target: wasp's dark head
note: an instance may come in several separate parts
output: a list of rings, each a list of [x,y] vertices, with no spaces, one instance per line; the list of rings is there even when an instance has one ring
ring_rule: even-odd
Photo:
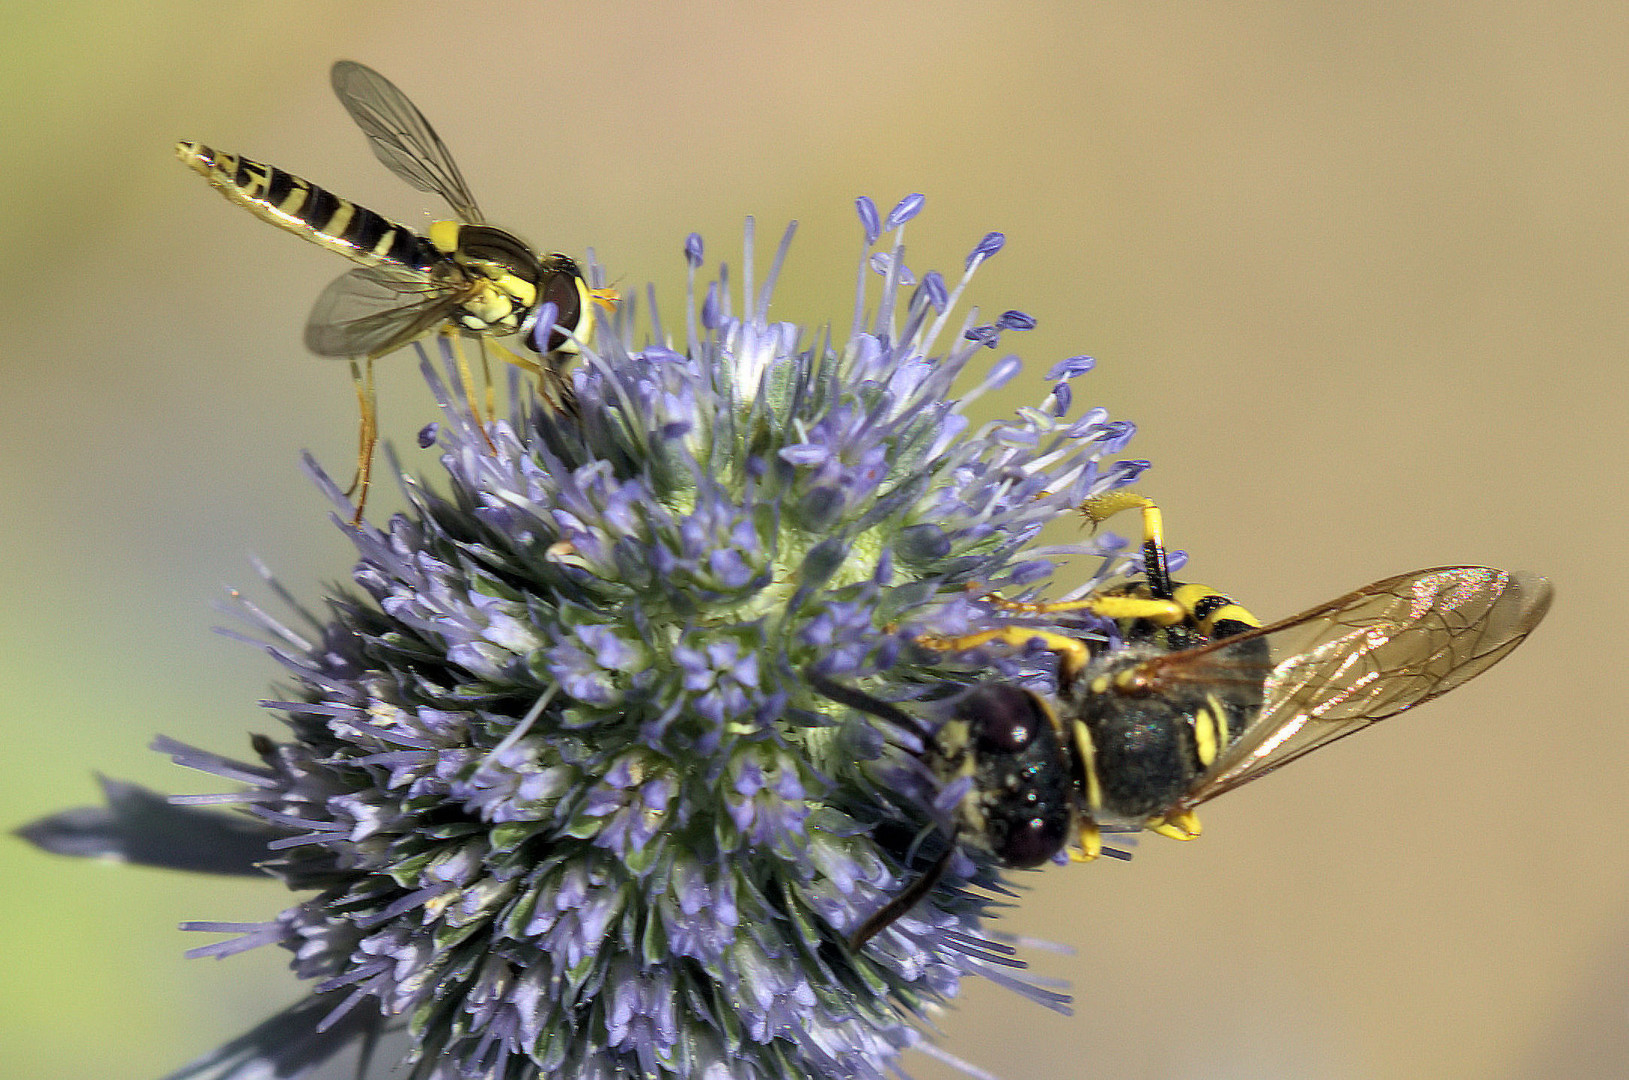
[[[1041,696],[1010,683],[993,682],[975,686],[953,701],[951,715],[936,732],[929,746],[929,765],[946,783],[966,776],[972,783],[957,812],[961,826],[1011,868],[1030,868],[1047,861],[1065,846],[1075,814],[1074,770],[1068,742],[1054,712]]]

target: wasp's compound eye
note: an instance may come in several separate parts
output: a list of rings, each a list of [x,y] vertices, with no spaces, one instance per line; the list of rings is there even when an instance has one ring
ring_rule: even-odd
[[[1048,860],[1064,846],[1073,820],[1071,766],[1058,726],[1046,704],[1033,693],[1013,684],[993,683],[975,687],[957,700],[955,719],[966,732],[966,752],[972,759],[975,782],[969,819],[984,842],[1005,866],[1030,869]]]
[[[1041,734],[1051,731],[1051,720],[1032,693],[1010,684],[990,684],[972,689],[960,700],[958,712],[968,723],[976,748],[982,754],[1019,755],[1029,748]]]
[[[1051,812],[1040,812],[1018,817],[1008,823],[996,854],[1006,866],[1016,869],[1030,869],[1047,862],[1063,848],[1068,838],[1070,820],[1068,816],[1049,808]]]

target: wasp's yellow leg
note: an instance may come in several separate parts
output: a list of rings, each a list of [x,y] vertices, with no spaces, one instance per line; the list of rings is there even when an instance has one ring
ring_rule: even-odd
[[[1131,491],[1121,489],[1100,494],[1085,500],[1078,509],[1087,517],[1094,527],[1111,517],[1127,509],[1138,509],[1143,511],[1146,538],[1152,537],[1163,542],[1161,515],[1156,504],[1146,497]],[[1148,528],[1152,519],[1153,529]]]
[[[345,493],[347,497],[356,496],[356,509],[350,525],[359,526],[362,520],[371,482],[371,468],[377,441],[377,414],[373,367],[373,359],[369,358],[365,363],[366,376],[354,361],[350,366],[359,407],[359,437],[358,460],[355,477]]]
[[[1161,626],[1175,625],[1187,619],[1187,611],[1175,601],[1113,593],[1095,593],[1075,600],[1031,602],[1012,601],[994,595],[985,597],[986,601],[1006,610],[1041,615],[1083,610],[1110,620],[1145,620]]]
[[[1179,840],[1188,841],[1195,839],[1202,834],[1201,824],[1196,814],[1191,810],[1173,811],[1163,817],[1150,819],[1146,826],[1152,831],[1160,835]]]
[[[1091,862],[1101,855],[1103,846],[1100,830],[1095,823],[1082,817],[1078,826],[1078,847],[1071,849],[1070,854],[1071,862]]]
[[[1006,626],[958,637],[920,636],[914,640],[926,647],[945,652],[966,651],[995,641],[1019,649],[1033,640],[1040,640],[1046,649],[1060,655],[1060,677],[1066,682],[1070,681],[1083,670],[1090,658],[1090,652],[1084,642],[1061,634],[1019,626]]]
[[[1163,533],[1163,521],[1161,512],[1156,504],[1146,497],[1130,491],[1118,490],[1094,496],[1081,504],[1080,509],[1092,524],[1094,529],[1106,519],[1126,509],[1137,509],[1142,511],[1143,538],[1142,543],[1146,575],[1150,589],[1156,596],[1169,596],[1171,592]]]

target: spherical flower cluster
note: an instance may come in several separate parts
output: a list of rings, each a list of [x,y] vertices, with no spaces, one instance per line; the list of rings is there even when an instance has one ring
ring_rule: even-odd
[[[739,302],[724,270],[701,290],[702,242],[685,244],[692,288],[678,345],[650,307],[650,344],[636,345],[630,303],[572,371],[573,408],[549,408],[516,382],[509,416],[493,421],[469,407],[449,355],[423,364],[446,414],[423,439],[438,446],[446,476],[435,484],[404,478],[411,509],[382,526],[346,526],[360,556],[353,583],[304,629],[247,608],[290,676],[281,738],[254,737],[252,761],[237,761],[161,740],[175,760],[242,786],[237,793],[173,800],[110,781],[108,808],[71,811],[30,826],[25,835],[50,849],[194,870],[274,876],[300,897],[265,924],[187,924],[237,935],[195,951],[218,956],[273,942],[289,950],[309,996],[175,1076],[297,1077],[350,1045],[403,1029],[412,1080],[663,1077],[697,1080],[883,1078],[966,974],[986,975],[1059,1009],[1068,997],[1025,977],[1011,947],[982,924],[1007,891],[993,855],[963,842],[923,901],[856,950],[849,935],[914,881],[951,835],[946,793],[922,763],[920,739],[814,691],[811,672],[899,703],[931,724],[936,701],[993,671],[1044,681],[1051,658],[1009,649],[970,669],[917,643],[1011,619],[980,600],[989,591],[1021,595],[1047,580],[1061,555],[1107,552],[1106,540],[1038,549],[1040,528],[1139,472],[1142,462],[1103,463],[1129,439],[1132,426],[1072,408],[1071,381],[1092,366],[1083,356],[1056,364],[1045,402],[973,430],[965,404],[1018,372],[1016,357],[1000,357],[971,392],[951,396],[968,363],[1034,322],[1022,312],[951,323],[963,287],[1003,239],[984,237],[953,288],[936,272],[916,279],[904,263],[903,226],[922,206],[913,195],[883,220],[869,200],[858,202],[866,240],[853,325],[846,336],[770,321],[767,310],[791,230],[761,285],[754,280],[750,226]],[[318,472],[346,522],[349,504]]]

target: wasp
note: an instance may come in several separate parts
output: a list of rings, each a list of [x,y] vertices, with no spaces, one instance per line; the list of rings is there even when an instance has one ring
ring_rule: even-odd
[[[1056,695],[1003,681],[977,683],[954,699],[943,721],[932,729],[893,705],[810,671],[810,683],[819,693],[916,735],[927,767],[943,784],[967,778],[968,792],[953,810],[951,842],[927,872],[860,926],[849,939],[855,949],[910,910],[937,882],[963,839],[984,849],[1006,868],[1035,868],[1068,849],[1077,862],[1103,853],[1102,832],[1148,830],[1182,840],[1200,835],[1196,807],[1326,745],[1460,686],[1510,653],[1543,619],[1553,592],[1544,578],[1477,566],[1438,567],[1389,577],[1267,626],[1223,593],[1169,579],[1160,509],[1143,496],[1121,490],[1089,500],[1082,509],[1095,524],[1124,509],[1140,509],[1143,517],[1142,579],[1063,602],[1025,603],[989,598],[999,609],[1041,617],[1080,612],[1096,618],[1117,644],[1096,649],[1088,638],[1014,623],[959,637],[917,637],[916,643],[940,652],[961,652],[993,644],[1021,648],[1036,640],[1058,658]]]
[[[365,501],[376,430],[371,364],[376,359],[439,330],[483,339],[519,334],[540,360],[534,362],[504,350],[499,356],[536,374],[545,396],[563,407],[567,400],[559,369],[593,334],[596,307],[611,311],[619,299],[615,290],[590,288],[576,261],[562,253],[541,255],[512,232],[487,224],[454,159],[431,125],[401,90],[378,72],[353,61],[338,61],[330,71],[333,90],[387,168],[414,187],[438,195],[450,206],[458,220],[434,222],[423,236],[284,170],[193,142],[177,142],[176,155],[229,200],[264,220],[361,264],[332,282],[317,299],[305,330],[305,345],[317,355],[351,358],[362,414],[357,481],[359,522]],[[549,325],[538,325],[539,315],[553,305]],[[368,365],[365,381],[354,365],[359,359]],[[466,369],[462,371],[467,392],[472,384]]]

